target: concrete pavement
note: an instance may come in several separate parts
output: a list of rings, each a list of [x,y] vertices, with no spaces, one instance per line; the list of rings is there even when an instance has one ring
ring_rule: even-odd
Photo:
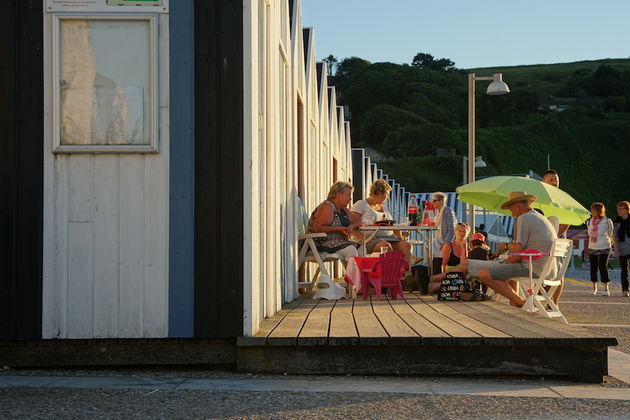
[[[523,383],[504,383],[493,381],[448,380],[444,381],[421,378],[381,378],[373,380],[341,378],[307,379],[296,377],[284,379],[263,379],[257,378],[245,379],[165,378],[133,377],[76,377],[32,376],[0,376],[0,388],[15,388],[20,387],[35,388],[128,389],[161,390],[263,391],[326,392],[394,393],[401,394],[464,395],[511,397],[582,398],[622,400],[630,401],[630,388],[605,388],[594,386],[588,386],[563,382],[548,382],[534,381]],[[627,362],[629,355],[611,350],[613,364],[620,363],[613,371],[626,379],[630,380],[630,373]]]

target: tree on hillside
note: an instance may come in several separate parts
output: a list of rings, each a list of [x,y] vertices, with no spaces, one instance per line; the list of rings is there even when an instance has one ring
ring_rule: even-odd
[[[428,123],[418,125],[402,127],[388,133],[384,142],[384,151],[389,154],[395,157],[408,157],[432,155],[435,154],[438,148],[448,148],[461,151],[464,147],[463,141],[459,139],[456,133],[440,124]]]
[[[576,70],[558,93],[562,96],[587,97],[595,97],[602,98],[622,96],[626,94],[630,93],[630,71],[626,70],[622,71],[609,65],[600,64],[595,71],[584,68]]]
[[[603,97],[616,96],[624,93],[624,85],[623,74],[619,71],[611,66],[602,64],[595,71],[592,75],[590,82],[588,85],[588,89],[591,94],[598,97]]]
[[[380,104],[373,107],[363,115],[358,131],[357,136],[360,140],[361,144],[371,146],[381,150],[383,141],[388,134],[402,127],[420,124],[427,122],[425,119],[413,113],[391,105],[384,104]]]
[[[447,71],[456,69],[454,62],[447,58],[435,59],[431,54],[425,53],[419,53],[414,56],[411,64],[415,67],[428,70]]]
[[[337,64],[335,75],[339,78],[343,79],[357,76],[364,71],[368,69],[371,63],[368,61],[358,57],[351,57],[344,59]]]
[[[358,57],[350,57],[342,60],[335,67],[336,70],[334,74],[334,83],[337,89],[338,94],[342,96],[347,93],[347,84],[350,79],[358,79],[362,73],[369,69],[372,64],[368,61]]]
[[[338,59],[334,56],[332,54],[322,60],[327,63],[329,76],[330,75],[334,75],[335,72],[338,65]]]

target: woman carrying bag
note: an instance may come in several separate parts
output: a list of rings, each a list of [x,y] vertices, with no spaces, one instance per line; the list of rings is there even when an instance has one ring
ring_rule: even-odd
[[[613,231],[613,224],[612,220],[606,217],[605,207],[603,203],[596,202],[591,205],[591,218],[587,222],[587,227],[589,238],[588,251],[589,249],[590,273],[590,277],[593,288],[593,295],[597,295],[597,272],[599,271],[601,281],[604,287],[603,296],[610,296],[609,285],[608,263],[611,252]]]

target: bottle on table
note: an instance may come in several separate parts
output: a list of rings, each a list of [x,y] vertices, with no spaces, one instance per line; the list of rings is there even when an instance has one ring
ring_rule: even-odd
[[[418,222],[418,206],[415,195],[410,195],[410,197],[408,203],[408,216],[409,218],[410,226],[417,226]]]
[[[433,203],[430,201],[426,201],[424,204],[424,208],[422,220],[422,225],[425,226],[435,226],[436,224],[436,218],[435,209]]]

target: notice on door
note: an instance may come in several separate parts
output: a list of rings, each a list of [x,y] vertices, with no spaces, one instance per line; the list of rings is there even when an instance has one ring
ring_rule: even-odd
[[[49,12],[141,12],[168,13],[168,0],[46,0],[46,11]]]

